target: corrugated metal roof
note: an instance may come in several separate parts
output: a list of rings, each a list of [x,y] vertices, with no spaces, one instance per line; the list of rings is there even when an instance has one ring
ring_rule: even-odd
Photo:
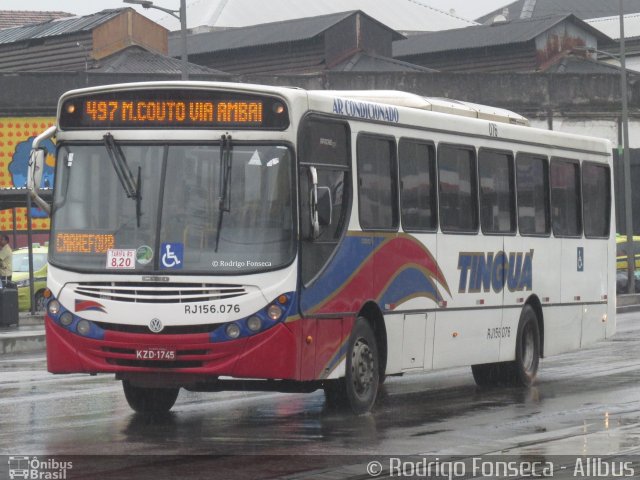
[[[545,73],[557,73],[580,74],[600,74],[605,73],[619,75],[621,67],[590,59],[579,55],[566,55],[544,70]],[[630,71],[632,74],[636,72]]]
[[[361,52],[359,52],[347,60],[329,69],[330,71],[353,72],[436,72],[437,70],[431,69],[391,58],[378,56]]]
[[[119,15],[127,9],[118,9],[106,10],[90,15],[78,17],[65,18],[53,20],[44,23],[0,30],[0,44],[5,44],[69,34],[85,31],[89,31]]]
[[[488,47],[521,43],[531,41],[556,25],[566,20],[573,22],[601,39],[610,40],[607,36],[598,31],[573,15],[567,15],[535,19],[523,20],[518,20],[490,25],[480,25],[459,29],[428,33],[412,36],[406,39],[394,42],[393,47],[393,56],[399,58],[419,54]]]
[[[267,3],[263,0],[196,0],[187,3],[187,24],[190,29],[202,25],[218,27],[242,27],[306,17],[314,17],[346,11],[360,10],[382,23],[397,31],[433,31],[463,27],[476,24],[471,20],[462,18],[452,13],[429,6],[429,0],[387,0],[383,1],[363,0],[316,0],[312,1],[288,0],[271,0]],[[180,28],[179,22],[173,17],[166,15],[155,20],[170,30],[174,31]]]
[[[301,41],[311,39],[321,34],[331,27],[358,12],[352,11],[310,18],[305,18],[232,29],[211,32],[188,36],[188,51],[190,55],[217,52],[235,49]],[[172,36],[169,40],[169,56],[176,56],[180,54],[181,38]],[[401,34],[395,33],[395,39],[403,38]]]
[[[531,14],[531,18],[547,17],[553,15],[563,15],[572,14],[581,19],[590,19],[614,16],[619,14],[620,2],[611,0],[535,0]],[[498,15],[502,14],[504,9],[508,10],[507,20],[512,20],[519,19],[527,0],[519,0],[495,10],[475,20],[480,23],[489,23]],[[640,13],[640,0],[624,0],[623,7],[624,14],[635,13]]]
[[[182,70],[182,65],[181,60],[154,53],[137,46],[132,46],[106,58],[94,63],[91,68],[91,72],[118,73],[144,73],[155,74],[159,73],[174,74],[179,74]],[[198,65],[192,63],[188,63],[188,74],[225,74],[222,71]]]
[[[68,17],[72,17],[73,15],[67,12],[55,11],[27,11],[5,10],[0,12],[0,29],[13,28],[21,26],[47,22],[54,19]]]

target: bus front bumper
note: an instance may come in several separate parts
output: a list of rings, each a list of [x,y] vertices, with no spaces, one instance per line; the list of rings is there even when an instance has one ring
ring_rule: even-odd
[[[172,335],[168,334],[147,334],[106,331],[102,339],[87,338],[67,330],[54,322],[49,316],[45,314],[48,371],[52,373],[146,373],[211,377],[216,376],[228,376],[242,378],[298,379],[298,345],[296,336],[285,323],[278,323],[271,328],[253,336],[222,342],[211,342],[209,334],[205,333]]]

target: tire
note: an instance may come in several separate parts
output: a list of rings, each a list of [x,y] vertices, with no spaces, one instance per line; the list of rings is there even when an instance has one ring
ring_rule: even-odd
[[[516,340],[516,360],[507,364],[510,368],[510,374],[506,378],[507,382],[512,386],[528,387],[534,382],[538,370],[540,354],[540,336],[537,316],[531,305],[526,305],[522,311],[519,322]]]
[[[350,338],[347,352],[346,375],[344,380],[346,397],[353,412],[357,415],[365,414],[370,411],[374,404],[377,396],[379,383],[379,358],[376,339],[371,327],[365,318],[358,317]]]
[[[45,311],[46,307],[46,299],[44,296],[43,292],[37,292],[34,297],[34,301],[35,309],[36,312],[41,312]]]
[[[349,404],[346,392],[346,384],[344,379],[339,379],[335,380],[327,380],[323,382],[323,388],[325,396],[325,404],[328,409],[338,409],[347,408]]]
[[[501,385],[527,387],[531,385],[535,379],[539,365],[540,351],[540,339],[537,315],[531,306],[527,305],[523,309],[519,322],[516,340],[516,360],[509,362],[504,362],[472,365],[472,371],[474,379],[477,385],[483,387],[493,387]]]
[[[150,388],[134,386],[126,380],[123,380],[123,388],[126,400],[131,408],[135,411],[142,414],[151,414],[156,415],[168,413],[175,403],[179,393],[179,388]]]
[[[481,387],[492,387],[500,385],[504,379],[504,365],[500,363],[490,363],[488,364],[482,364],[472,365],[471,370],[472,368],[473,377],[476,384]]]

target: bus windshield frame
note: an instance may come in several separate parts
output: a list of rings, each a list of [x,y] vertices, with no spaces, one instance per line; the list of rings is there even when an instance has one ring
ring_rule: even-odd
[[[283,268],[294,260],[296,251],[295,160],[293,147],[284,142],[238,142],[227,142],[117,141],[122,156],[118,166],[136,173],[136,195],[132,196],[125,188],[104,142],[64,142],[59,144],[51,232],[50,263],[71,272],[228,275],[256,273]]]

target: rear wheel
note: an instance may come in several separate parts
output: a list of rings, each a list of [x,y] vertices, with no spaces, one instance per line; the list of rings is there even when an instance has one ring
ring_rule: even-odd
[[[138,413],[147,414],[163,414],[168,412],[174,405],[179,393],[179,388],[153,388],[134,386],[128,380],[123,380],[123,388],[126,400],[131,408]]]
[[[486,387],[496,386],[503,382],[504,365],[499,363],[491,363],[489,364],[482,364],[472,365],[472,371],[475,382],[478,386]]]
[[[518,386],[530,386],[535,379],[539,365],[540,351],[540,336],[537,315],[531,306],[526,305],[521,313],[516,340],[516,357],[515,361],[510,363],[512,373],[509,377],[510,384]]]
[[[510,362],[506,362],[472,365],[472,371],[475,382],[479,386],[488,387],[500,385],[521,386],[531,386],[536,376],[539,364],[540,352],[540,338],[537,315],[531,306],[527,305],[522,310],[519,322],[516,340],[516,359]]]

